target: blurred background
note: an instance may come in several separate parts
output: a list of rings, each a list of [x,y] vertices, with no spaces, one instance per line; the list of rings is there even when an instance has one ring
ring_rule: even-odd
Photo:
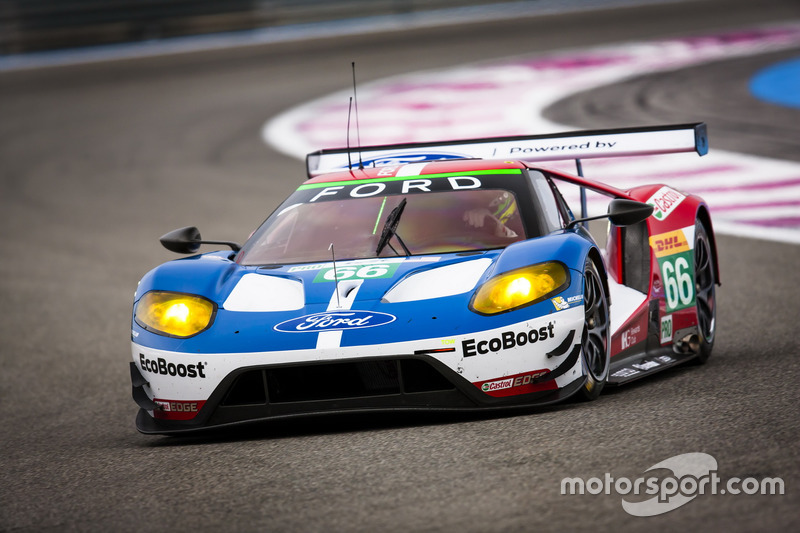
[[[627,1],[613,0],[525,0],[513,2],[489,2],[483,0],[168,0],[1,0],[0,5],[0,55],[107,44],[155,40],[159,39],[350,19],[358,17],[407,15],[416,13],[422,17],[435,11],[491,5],[508,9],[575,9],[608,5],[654,3],[654,0]]]
[[[375,15],[394,15],[420,11],[485,4],[485,0],[349,0],[332,2],[327,0],[53,0],[4,0],[0,5],[0,53],[6,54],[115,43],[142,41],[174,37],[252,29]]]

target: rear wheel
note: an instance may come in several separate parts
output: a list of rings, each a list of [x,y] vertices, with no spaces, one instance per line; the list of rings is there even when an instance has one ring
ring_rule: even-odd
[[[591,260],[587,259],[584,271],[584,290],[585,324],[582,339],[582,362],[587,375],[587,381],[580,390],[580,396],[586,400],[594,400],[599,396],[608,378],[610,363],[609,323],[609,313],[608,298],[597,268]]]
[[[696,305],[698,324],[699,349],[696,361],[700,363],[705,363],[711,354],[715,340],[716,312],[715,290],[716,282],[714,260],[708,235],[703,223],[697,220],[695,231],[694,265],[695,275]]]

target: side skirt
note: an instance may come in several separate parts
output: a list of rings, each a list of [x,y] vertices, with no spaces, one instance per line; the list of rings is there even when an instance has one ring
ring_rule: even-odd
[[[676,353],[671,346],[667,346],[655,352],[643,352],[616,362],[612,359],[607,385],[612,386],[623,385],[654,374],[691,360],[695,358],[697,354],[692,352]]]

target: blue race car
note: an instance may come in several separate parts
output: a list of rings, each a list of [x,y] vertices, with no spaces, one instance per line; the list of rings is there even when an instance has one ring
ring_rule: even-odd
[[[280,417],[376,410],[470,410],[553,403],[574,396],[595,400],[606,383],[621,384],[691,359],[706,360],[714,343],[716,254],[708,209],[701,199],[658,184],[624,191],[580,177],[532,166],[532,161],[707,150],[703,124],[319,151],[306,158],[310,177],[243,244],[203,240],[194,226],[169,232],[160,241],[170,250],[194,255],[162,264],[145,275],[136,292],[133,311],[131,376],[139,431],[149,434],[176,434]],[[591,189],[611,198],[607,215],[576,218],[556,187],[559,181]],[[609,218],[608,244],[602,251],[582,223],[589,218]],[[197,254],[202,244],[224,245],[231,249]]]

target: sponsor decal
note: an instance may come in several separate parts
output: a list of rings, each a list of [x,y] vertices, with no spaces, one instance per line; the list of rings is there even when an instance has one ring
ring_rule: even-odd
[[[173,412],[188,412],[195,413],[199,411],[198,402],[180,402],[174,401],[154,400],[154,403],[158,404],[164,411]]]
[[[144,354],[140,353],[140,365],[142,370],[153,374],[192,378],[206,378],[204,371],[207,363],[199,362],[195,364],[177,364],[169,362],[165,359],[160,357],[156,359],[148,359]]]
[[[373,279],[388,278],[392,277],[400,264],[400,262],[378,262],[374,263],[351,265],[337,265],[335,272],[333,267],[325,268],[321,269],[313,281],[314,283],[327,282],[335,282],[338,277],[338,281],[358,279]]]
[[[391,323],[397,318],[392,315],[379,312],[353,311],[327,311],[303,316],[282,322],[274,326],[273,330],[284,332],[315,332],[341,330],[356,329],[379,326]]]
[[[611,349],[612,357],[645,341],[649,332],[648,323],[648,317],[646,312],[640,312],[634,315],[630,321],[624,323],[624,326],[619,328],[612,338],[612,342]]]
[[[611,375],[612,377],[623,378],[629,377],[640,373],[640,371],[636,369],[627,367],[617,371]]]
[[[570,144],[558,144],[543,146],[538,146],[534,145],[525,147],[521,146],[513,146],[509,148],[509,154],[513,156],[518,156],[522,154],[557,152],[567,152],[591,150],[608,150],[613,149],[618,142],[588,141],[581,144],[574,143]]]
[[[465,358],[481,354],[487,354],[491,352],[497,352],[523,346],[527,344],[533,344],[540,341],[554,338],[554,322],[550,322],[547,326],[543,326],[538,329],[531,329],[527,331],[519,332],[510,331],[502,332],[499,337],[481,340],[469,339],[462,341],[462,350]]]
[[[288,272],[292,273],[297,272],[309,271],[313,271],[328,267],[328,268],[332,267],[332,263],[325,263],[323,264],[316,264],[295,266],[288,269]]]
[[[669,187],[662,187],[652,196],[645,202],[654,207],[652,216],[661,221],[665,220],[669,215],[687,196]]]
[[[440,260],[440,257],[419,257],[413,258],[399,257],[397,258],[375,258],[338,262],[336,266],[340,269],[344,267],[359,269],[361,266],[370,265],[384,265],[399,264],[405,262],[435,262]],[[327,262],[323,263],[319,263],[293,266],[288,269],[290,273],[330,269],[334,266],[332,262]]]
[[[621,349],[625,349],[643,340],[639,338],[639,334],[642,328],[640,324],[629,329],[622,333],[621,340]]]
[[[357,181],[352,183],[348,182],[343,185],[332,185],[321,188],[308,202],[313,203],[323,199],[339,198],[345,196],[352,198],[364,198],[382,195],[407,194],[412,191],[421,192],[431,192],[435,189],[440,190],[457,190],[476,189],[482,186],[481,179],[472,175],[446,175],[437,177],[429,176],[412,179],[393,177],[378,181],[369,180],[365,182]],[[297,190],[317,189],[326,184],[315,184],[302,185]],[[470,174],[480,175],[484,171],[475,171]],[[437,182],[434,188],[434,178]],[[499,173],[499,171],[492,171],[492,173]]]
[[[474,383],[480,390],[490,396],[497,397],[505,397],[557,389],[558,387],[554,379],[546,379],[551,370],[545,369],[526,372],[516,375],[512,375],[505,378],[484,382],[480,382]]]
[[[539,370],[531,373],[496,381],[486,382],[481,385],[481,390],[485,392],[491,392],[523,386],[530,385],[532,381],[549,373],[551,371],[544,369],[546,370]]]
[[[679,229],[671,232],[664,233],[650,237],[649,242],[657,258],[660,258],[678,253],[685,252],[691,248],[689,243],[683,230]]]
[[[508,379],[504,380],[484,383],[481,387],[481,391],[487,392],[506,389],[513,387],[513,379]]]
[[[394,165],[396,166],[413,163],[420,163],[432,161],[447,160],[454,160],[468,158],[472,156],[462,154],[442,153],[433,153],[406,153],[408,154],[399,153],[363,160],[362,163],[365,167],[375,166],[373,167],[380,167]],[[346,166],[339,169],[346,170],[350,167]],[[396,167],[391,170],[396,170]]]
[[[159,399],[155,398],[152,400],[162,408],[159,410],[154,410],[153,414],[156,419],[177,420],[189,420],[195,417],[205,404],[205,401],[183,401]]]
[[[431,256],[422,256],[418,257],[407,257],[400,260],[410,263],[419,262],[436,262],[441,260],[441,257]]]
[[[649,370],[656,367],[661,366],[659,362],[655,361],[646,361],[630,365],[638,370],[645,371]]]
[[[675,359],[669,356],[663,355],[665,356],[659,356],[655,358],[660,362],[664,364],[668,364],[676,361],[675,360]]]
[[[560,296],[550,299],[557,311],[563,310],[567,309],[576,304],[582,303],[583,299],[583,295],[578,295],[565,298]]]
[[[660,340],[661,344],[666,344],[672,341],[673,337],[673,319],[672,314],[661,317],[660,324]]]

